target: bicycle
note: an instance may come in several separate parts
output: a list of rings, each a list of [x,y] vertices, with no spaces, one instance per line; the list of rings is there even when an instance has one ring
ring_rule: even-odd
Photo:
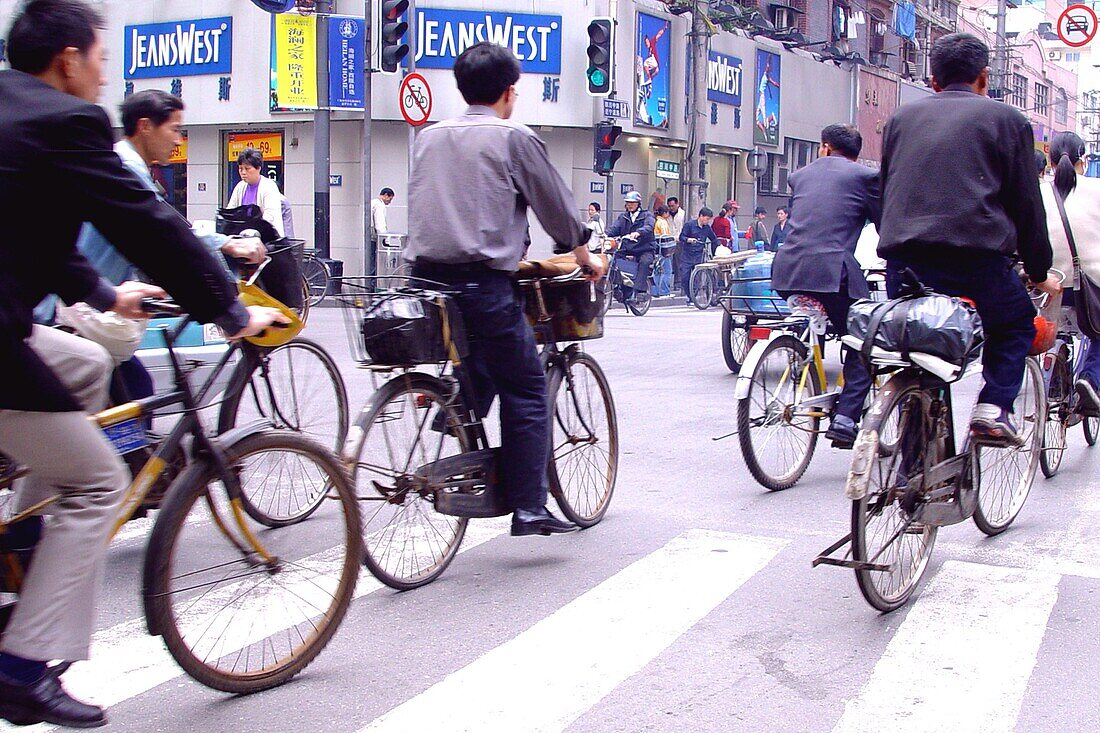
[[[185,467],[175,478],[156,517],[144,559],[142,592],[148,633],[162,637],[170,654],[187,674],[205,686],[231,693],[253,693],[282,684],[303,670],[327,644],[341,622],[352,599],[362,554],[359,509],[347,472],[332,452],[297,433],[272,430],[257,422],[215,437],[204,432],[197,411],[213,378],[196,395],[173,346],[190,319],[162,332],[175,374],[175,391],[113,407],[92,416],[121,454],[141,453],[147,457],[122,499],[112,538],[172,467]],[[257,520],[248,509],[246,485],[274,480],[324,496],[306,518],[276,522]],[[181,419],[153,451],[149,449],[143,418],[176,404],[182,407]],[[22,584],[23,563],[7,547],[0,549],[3,589],[16,593]],[[59,499],[54,497],[17,511],[0,523],[0,539],[9,525],[32,518]],[[149,311],[177,315],[179,308],[169,302],[146,301]],[[247,355],[258,347],[246,341],[239,347]]]
[[[302,274],[304,283],[305,299],[309,307],[315,307],[323,301],[328,292],[332,275],[326,263],[319,255],[319,251],[315,249],[303,249]]]
[[[604,313],[608,310],[612,302],[617,301],[623,303],[627,310],[635,316],[644,316],[650,308],[652,301],[652,288],[643,293],[636,292],[635,285],[641,275],[636,255],[624,253],[619,249],[614,249],[606,281],[603,286],[604,304]],[[655,257],[654,261],[645,276],[650,283],[654,283],[659,270],[659,258]]]
[[[979,530],[991,537],[1007,529],[1023,507],[1037,471],[1047,411],[1042,373],[1036,357],[1026,358],[1024,379],[1013,408],[1020,424],[1020,446],[965,439],[961,450],[956,450],[950,385],[968,373],[976,353],[956,366],[930,355],[914,352],[907,357],[875,347],[869,359],[877,372],[893,372],[869,410],[857,438],[846,483],[846,496],[852,501],[850,533],[821,553],[812,563],[853,568],[861,594],[871,606],[884,613],[905,605],[925,572],[939,527],[973,519]],[[847,335],[844,341],[854,348],[861,346],[859,340]],[[832,555],[847,545],[849,549],[841,559]],[[886,431],[894,437],[888,442],[880,438]]]
[[[360,414],[344,453],[364,507],[365,565],[382,583],[401,591],[423,586],[439,577],[456,555],[470,518],[501,516],[510,513],[495,483],[496,448],[490,447],[465,361],[465,330],[456,306],[442,285],[437,289],[426,281],[385,278],[344,278],[344,304],[353,356],[363,367],[386,374],[398,372],[377,390]],[[540,263],[521,263],[523,286],[528,292],[526,311],[543,349],[540,357],[547,375],[553,446],[547,468],[550,494],[567,518],[587,529],[604,517],[614,491],[618,461],[618,431],[615,407],[607,378],[594,358],[583,351],[578,341],[602,336],[601,300],[573,263],[570,272],[538,280]],[[385,314],[398,314],[387,326],[378,318]]]
[[[1039,466],[1046,478],[1052,478],[1059,470],[1066,446],[1069,428],[1081,423],[1087,446],[1095,446],[1100,428],[1100,416],[1082,413],[1077,406],[1077,397],[1074,387],[1075,379],[1079,373],[1082,356],[1089,348],[1089,340],[1076,329],[1076,318],[1071,308],[1063,308],[1062,326],[1052,347],[1042,355],[1041,365],[1047,389],[1048,417],[1044,434]]]

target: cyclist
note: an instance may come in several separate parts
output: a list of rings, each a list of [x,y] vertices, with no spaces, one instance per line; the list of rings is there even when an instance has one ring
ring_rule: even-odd
[[[970,297],[975,302],[984,327],[983,386],[970,423],[974,436],[1015,444],[1020,443],[1010,415],[1024,376],[1024,359],[1034,337],[1034,308],[1013,268],[1012,257],[1018,254],[1030,279],[1042,291],[1055,295],[1061,287],[1046,276],[1052,256],[1034,162],[1032,126],[1018,110],[987,98],[989,49],[979,38],[962,32],[940,37],[931,48],[931,66],[934,95],[899,108],[884,130],[882,168],[883,212],[878,253],[887,260],[887,286],[892,298],[900,290],[902,269],[909,267],[925,285],[944,294]]]
[[[634,291],[634,298],[647,292],[649,288],[649,276],[656,254],[654,231],[656,224],[654,214],[650,211],[642,208],[642,195],[636,191],[630,191],[624,195],[624,210],[606,230],[606,237],[618,239],[618,249],[623,253],[634,257],[638,266],[638,274],[635,278]]]
[[[792,214],[784,246],[775,254],[772,271],[772,287],[783,297],[799,294],[808,295],[822,304],[834,329],[843,334],[846,330],[848,310],[856,299],[869,297],[868,283],[855,256],[856,244],[867,220],[878,224],[881,212],[878,176],[873,170],[855,162],[862,148],[862,136],[853,125],[835,124],[822,129],[818,159],[790,176]],[[844,361],[844,384],[826,437],[838,445],[847,446],[854,442],[863,406],[872,381],[862,358],[849,350]]]
[[[111,288],[74,248],[81,223],[89,220],[131,260],[168,289],[199,320],[215,323],[234,336],[253,335],[282,317],[275,310],[242,308],[220,267],[177,214],[143,186],[114,153],[109,119],[95,103],[104,80],[101,17],[81,0],[29,0],[16,14],[6,42],[11,69],[0,72],[0,216],[7,233],[0,241],[0,346],[5,356],[0,381],[0,450],[31,470],[31,478],[17,489],[17,509],[26,508],[51,494],[62,494],[35,550],[15,610],[0,645],[0,717],[21,725],[42,722],[79,727],[102,725],[107,721],[101,708],[71,699],[44,661],[87,659],[96,599],[112,518],[128,481],[124,464],[101,432],[87,418],[86,412],[104,407],[111,361],[105,350],[87,340],[32,324],[32,309],[49,292],[58,292],[67,303],[79,301],[132,318],[141,317],[140,301],[144,296],[164,294],[158,287],[134,282]],[[64,201],[40,217],[44,201]]]
[[[528,204],[561,250],[572,251],[578,262],[591,268],[591,279],[602,276],[603,262],[589,253],[587,242],[593,233],[575,217],[573,196],[549,160],[544,144],[528,127],[510,120],[516,101],[521,66],[510,49],[484,41],[468,48],[455,61],[454,72],[458,88],[469,107],[463,115],[434,125],[418,136],[409,188],[410,241],[404,256],[412,263],[414,277],[446,283],[458,292],[457,302],[468,331],[470,352],[467,363],[472,375],[480,416],[485,417],[496,394],[501,396],[501,445],[498,463],[498,481],[513,512],[512,535],[564,533],[578,529],[575,524],[557,519],[545,508],[550,439],[545,377],[537,353],[533,330],[527,322],[512,277],[524,252]],[[483,205],[470,209],[465,191],[478,190]]]
[[[679,235],[680,255],[680,264],[679,279],[681,288],[685,295],[691,300],[690,284],[691,274],[694,267],[703,261],[705,242],[710,241],[712,249],[717,247],[719,241],[712,228],[713,210],[702,206],[695,221],[686,222]]]

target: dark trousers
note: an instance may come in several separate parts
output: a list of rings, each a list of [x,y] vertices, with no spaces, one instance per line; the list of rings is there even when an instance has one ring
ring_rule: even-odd
[[[634,279],[634,287],[633,289],[636,294],[641,293],[648,293],[650,285],[650,276],[655,258],[655,254],[651,249],[639,252],[625,252],[633,256],[638,264],[638,271],[637,275]]]
[[[690,299],[691,295],[689,291],[690,281],[692,271],[696,265],[702,263],[702,254],[689,254],[683,251],[680,256],[679,271],[679,284],[683,294]]]
[[[838,399],[835,412],[859,423],[866,398],[872,385],[872,378],[863,360],[858,353],[845,346],[843,373],[844,384]],[[803,294],[818,300],[824,307],[834,330],[841,334],[846,333],[848,312],[854,300],[845,293],[824,293],[803,291],[781,292],[782,297],[786,298],[796,294]],[[842,285],[846,288],[846,279]]]
[[[1011,411],[1024,377],[1024,361],[1036,333],[1034,325],[1035,309],[1009,258],[994,253],[954,252],[950,259],[942,258],[936,264],[914,258],[891,258],[887,264],[887,290],[890,297],[897,297],[902,283],[900,272],[906,267],[911,268],[923,284],[939,293],[968,298],[974,301],[981,319],[986,340],[983,349],[983,385],[978,400]]]
[[[414,276],[448,284],[457,292],[456,301],[464,320],[469,342],[469,354],[465,362],[476,392],[478,416],[485,418],[496,395],[500,396],[501,442],[497,468],[498,482],[511,508],[533,510],[544,506],[547,499],[546,476],[550,445],[546,381],[538,355],[533,331],[525,317],[520,297],[509,274],[476,265],[451,266],[418,263],[413,268]]]

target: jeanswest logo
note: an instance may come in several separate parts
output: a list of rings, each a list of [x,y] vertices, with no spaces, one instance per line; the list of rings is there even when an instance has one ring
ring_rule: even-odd
[[[708,55],[707,80],[708,100],[721,103],[737,106],[741,105],[742,79],[742,62],[740,58],[725,55],[710,51]]]
[[[231,72],[232,52],[232,17],[222,17],[126,27],[124,63],[126,79],[225,73]]]
[[[484,40],[510,48],[520,62],[524,73],[560,73],[562,34],[560,16],[504,12],[473,11],[425,8],[417,10],[417,66],[424,68],[452,68],[455,60],[466,48]]]

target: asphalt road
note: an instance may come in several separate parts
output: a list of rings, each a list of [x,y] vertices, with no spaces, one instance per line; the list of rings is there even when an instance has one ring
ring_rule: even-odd
[[[1072,434],[1060,475],[1049,481],[1040,478],[1016,523],[1002,536],[986,539],[970,522],[942,530],[922,587],[906,608],[878,615],[861,599],[850,570],[810,567],[816,554],[848,531],[850,505],[842,493],[849,455],[821,444],[805,478],[788,492],[771,493],[756,485],[743,465],[736,439],[711,440],[735,429],[734,382],[720,357],[719,314],[673,306],[637,319],[618,310],[608,316],[606,338],[586,345],[605,368],[617,402],[621,447],[619,480],[606,520],[586,532],[550,538],[510,538],[504,520],[474,520],[464,550],[437,583],[401,594],[361,577],[360,594],[333,642],[303,674],[282,688],[243,698],[203,689],[175,668],[156,639],[122,658],[107,652],[140,639],[144,630],[138,597],[145,519],[112,546],[92,662],[78,664],[65,678],[75,694],[102,701],[110,688],[112,729],[130,731],[758,731],[1071,731],[1100,729],[1100,618],[1095,603],[1100,582],[1096,472],[1099,451],[1086,449],[1079,427]],[[347,379],[353,415],[369,396],[371,379],[349,361],[338,310],[317,309],[306,334],[330,347]],[[976,391],[973,380],[958,387],[956,410],[966,413]]]

